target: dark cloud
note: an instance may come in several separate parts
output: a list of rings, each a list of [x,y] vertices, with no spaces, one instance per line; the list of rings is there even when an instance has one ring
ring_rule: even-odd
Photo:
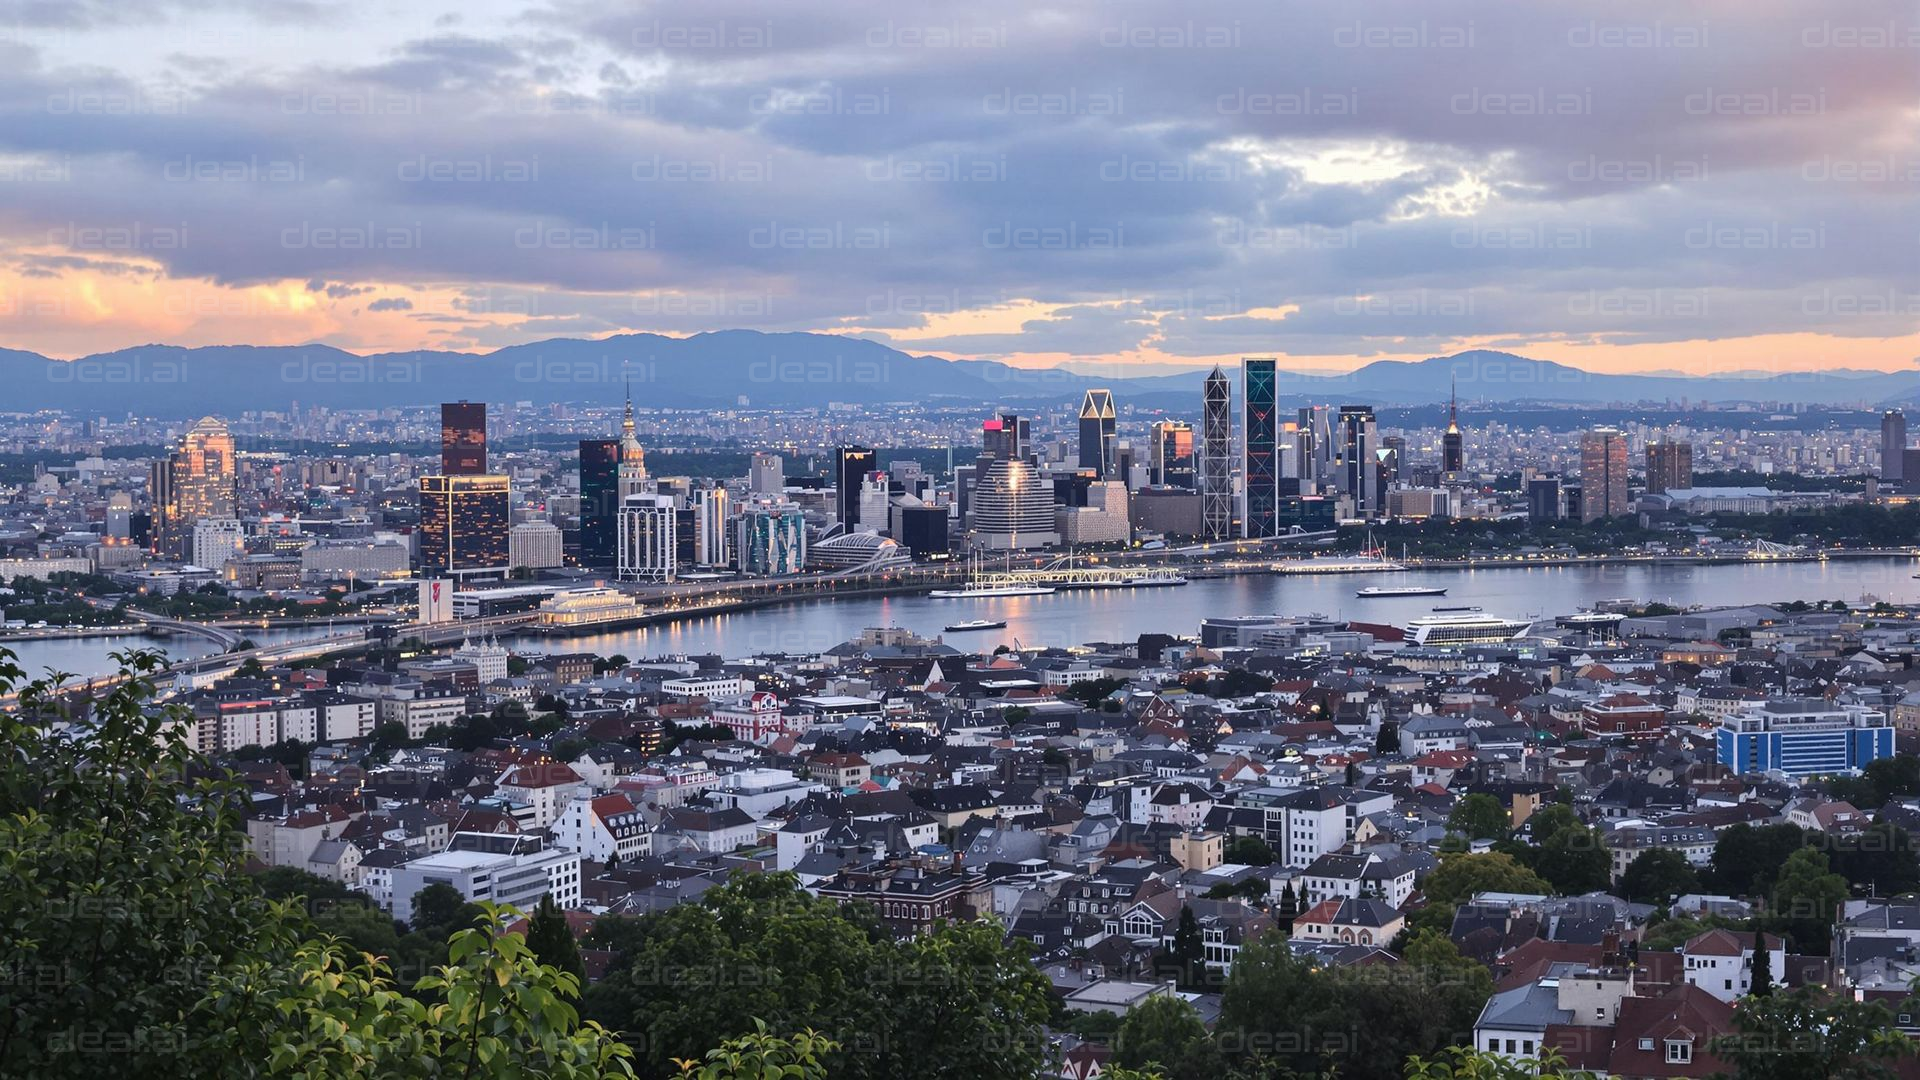
[[[368,311],[373,312],[402,311],[411,311],[414,306],[411,300],[403,297],[394,297],[392,298],[383,298],[375,300],[368,305]]]

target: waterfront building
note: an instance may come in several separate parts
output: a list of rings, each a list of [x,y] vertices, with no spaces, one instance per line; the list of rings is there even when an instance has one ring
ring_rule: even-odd
[[[528,568],[543,569],[563,566],[563,540],[561,530],[550,521],[536,520],[518,523],[509,530],[508,541],[509,552],[508,563],[510,569]]]
[[[1582,496],[1580,518],[1583,524],[1628,513],[1628,465],[1627,436],[1617,428],[1601,427],[1584,433],[1581,438],[1581,482]]]
[[[1201,513],[1201,535],[1210,540],[1225,539],[1233,534],[1233,510],[1231,395],[1230,380],[1217,364],[1204,381],[1202,427],[1197,469],[1202,498]]]
[[[696,492],[693,510],[693,565],[705,568],[723,567],[731,563],[731,505],[726,488],[710,487]]]
[[[427,575],[499,573],[509,566],[510,479],[503,475],[437,475],[420,477],[420,568]]]
[[[621,459],[621,445],[618,439],[594,439],[579,441],[580,526],[578,559],[581,566],[602,569],[612,568],[615,564]]]
[[[746,574],[773,576],[797,574],[803,569],[807,551],[807,541],[804,516],[799,507],[783,500],[760,500],[745,506],[738,520],[737,547],[740,571]]]
[[[1054,504],[1051,485],[1043,482],[1030,464],[1023,460],[995,460],[977,485],[973,497],[973,524],[971,532],[976,545],[992,550],[1022,550],[1052,545],[1059,542],[1054,519]]]
[[[160,552],[171,558],[190,558],[193,525],[202,518],[233,518],[238,516],[237,463],[234,439],[226,424],[207,416],[193,425],[182,437],[179,448],[150,470],[153,506],[160,538]]]
[[[569,590],[555,594],[538,605],[538,624],[551,627],[576,627],[623,621],[637,617],[643,613],[641,605],[632,597],[613,588],[598,587]]]
[[[1150,429],[1149,460],[1149,483],[1156,486],[1169,486],[1196,490],[1195,446],[1193,429],[1186,421],[1162,420],[1154,423]]]
[[[618,517],[617,542],[617,575],[623,581],[669,582],[675,580],[677,563],[677,513],[671,496],[639,494],[624,498]]]
[[[1277,364],[1273,358],[1247,358],[1242,360],[1244,437],[1242,471],[1245,487],[1244,535],[1252,539],[1275,536],[1278,531],[1277,513],[1279,471],[1277,436]]]

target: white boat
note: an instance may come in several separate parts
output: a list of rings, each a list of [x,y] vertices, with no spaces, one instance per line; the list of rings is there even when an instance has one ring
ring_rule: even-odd
[[[1411,586],[1368,586],[1356,591],[1357,598],[1379,598],[1443,596],[1447,593],[1447,587]]]
[[[947,632],[961,632],[1005,628],[1007,624],[1005,620],[975,619],[947,625],[943,628]]]
[[[929,596],[935,598],[950,598],[959,599],[1028,596],[1053,594],[1056,590],[1051,586],[1009,585],[1007,586],[972,586],[961,589],[938,589],[930,591]]]
[[[1403,627],[1410,643],[1419,646],[1451,646],[1505,643],[1523,636],[1531,629],[1532,620],[1506,618],[1478,613],[1433,614],[1411,620]]]
[[[1188,584],[1188,579],[1171,571],[1151,571],[1128,576],[1119,581],[1120,587],[1130,588],[1151,587],[1180,586]]]
[[[1370,533],[1368,546],[1355,556],[1316,555],[1305,559],[1284,560],[1274,566],[1275,571],[1281,573],[1353,573],[1403,571],[1408,568],[1402,563],[1388,560],[1384,548],[1372,544]]]

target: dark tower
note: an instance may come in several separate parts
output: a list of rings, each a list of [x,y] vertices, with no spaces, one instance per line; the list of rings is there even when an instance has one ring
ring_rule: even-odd
[[[1457,422],[1457,388],[1450,390],[1449,421],[1442,442],[1443,472],[1449,474],[1459,473],[1464,470],[1464,441],[1462,433]]]
[[[461,401],[441,404],[441,426],[442,476],[485,475],[487,454],[486,435],[486,404]]]
[[[849,533],[861,523],[859,513],[861,488],[866,474],[877,470],[877,459],[874,449],[858,445],[839,448],[836,452],[835,476],[837,509],[840,521]],[[885,522],[871,523],[877,529],[885,526]]]
[[[621,441],[616,439],[593,439],[579,441],[579,471],[581,502],[581,520],[579,550],[580,563],[583,567],[610,569],[615,566],[617,537],[618,483],[621,460]]]

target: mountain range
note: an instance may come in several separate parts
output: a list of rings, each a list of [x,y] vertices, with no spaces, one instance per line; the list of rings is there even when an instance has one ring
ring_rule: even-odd
[[[326,345],[185,347],[151,344],[65,361],[22,350],[0,349],[0,409],[178,416],[281,408],[291,402],[337,408],[426,405],[448,400],[614,403],[630,381],[636,405],[683,408],[794,407],[910,401],[979,406],[1072,401],[1090,387],[1111,387],[1124,404],[1197,413],[1202,371],[1125,378],[908,354],[871,340],[835,335],[727,330],[679,338],[640,333],[593,340],[556,338],[479,353],[420,351],[359,355]],[[1361,402],[1386,407],[1442,404],[1455,385],[1462,401],[1481,405],[1520,402],[1595,405],[1642,402],[1736,402],[1884,406],[1920,399],[1920,372],[1741,373],[1702,377],[1604,374],[1498,351],[1476,350],[1443,357],[1373,362],[1344,375],[1281,373],[1282,404]]]

